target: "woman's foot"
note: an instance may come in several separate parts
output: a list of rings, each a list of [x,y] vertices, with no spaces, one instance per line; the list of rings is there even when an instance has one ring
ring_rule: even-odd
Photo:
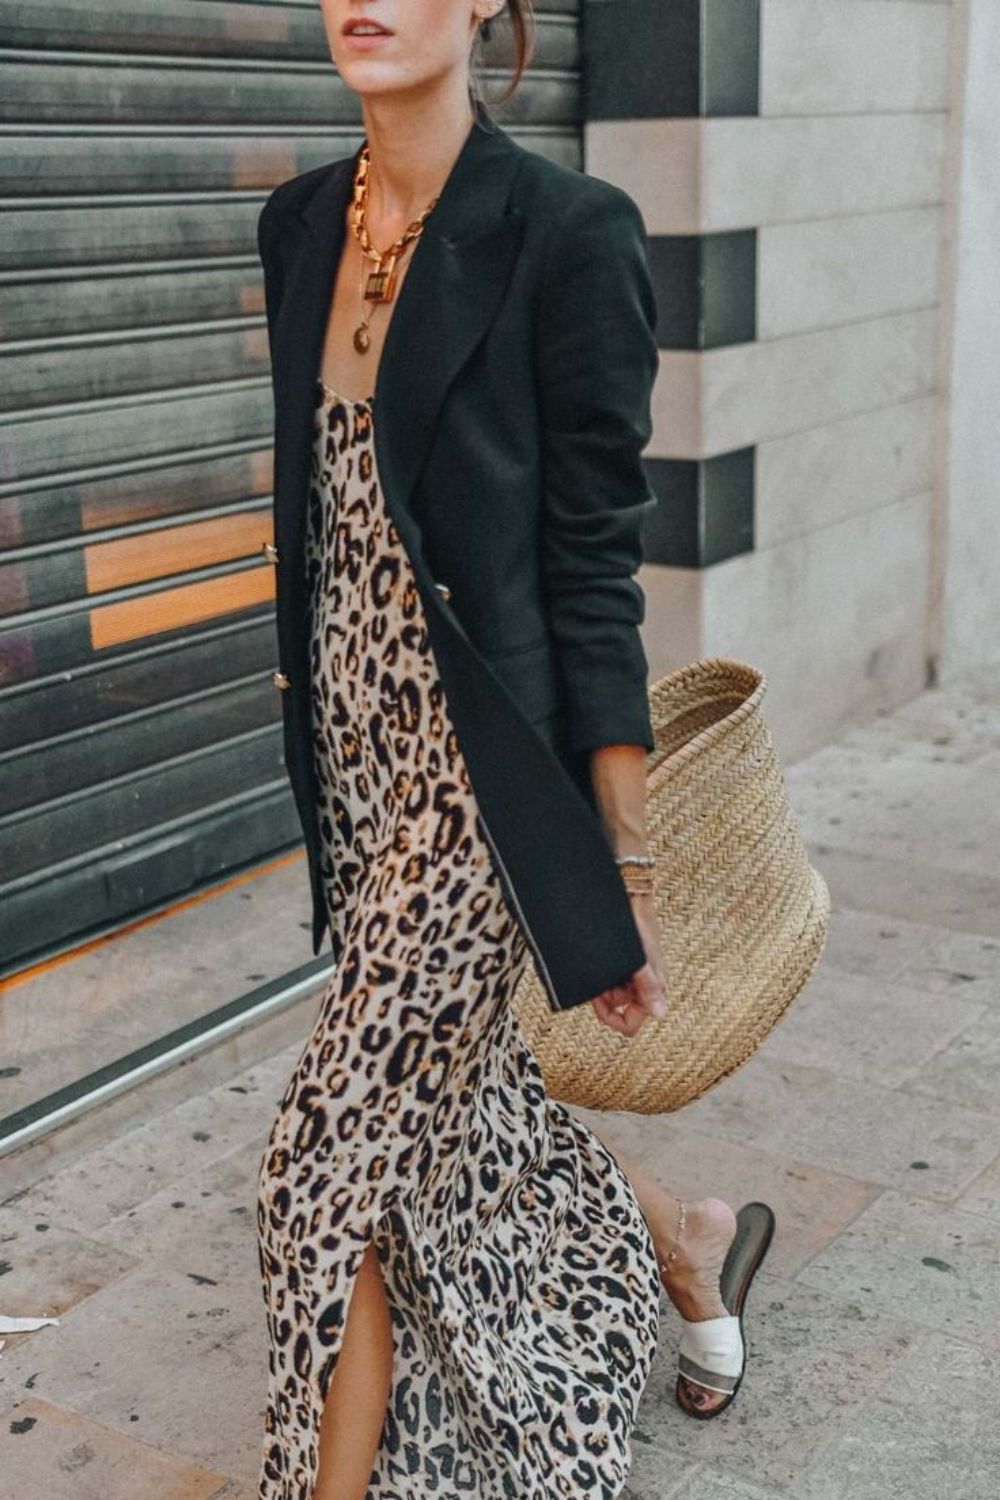
[[[650,1227],[660,1267],[661,1282],[671,1301],[683,1318],[695,1321],[723,1316],[729,1312],[721,1297],[720,1278],[727,1251],[736,1234],[736,1214],[724,1200],[709,1197],[686,1202],[681,1216],[679,1200],[663,1193],[663,1213],[658,1212]],[[725,1393],[709,1389],[682,1375],[678,1379],[678,1398],[683,1406],[704,1413],[728,1399]],[[683,1228],[677,1230],[683,1216]]]

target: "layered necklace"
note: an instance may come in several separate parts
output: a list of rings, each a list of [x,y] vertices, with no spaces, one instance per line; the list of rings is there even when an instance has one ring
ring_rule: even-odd
[[[360,353],[366,353],[371,343],[369,318],[366,303],[388,303],[392,301],[397,288],[396,262],[406,246],[420,235],[429,214],[438,200],[434,198],[421,213],[385,251],[380,252],[372,245],[367,228],[368,182],[370,160],[368,143],[361,150],[353,181],[353,194],[351,208],[352,229],[365,257],[374,264],[374,269],[362,268],[361,296],[362,300],[362,319],[353,334],[354,348]]]

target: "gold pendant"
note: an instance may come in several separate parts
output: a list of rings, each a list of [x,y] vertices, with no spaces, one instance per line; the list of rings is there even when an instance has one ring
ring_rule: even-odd
[[[384,269],[381,260],[376,269],[368,273],[363,294],[365,301],[390,302],[395,295],[396,283],[395,266],[397,255],[393,253]]]
[[[366,352],[370,344],[370,337],[367,323],[365,321],[355,329],[353,336],[353,344],[357,352],[362,353]]]
[[[379,269],[369,273],[365,285],[364,296],[366,300],[378,302],[390,302],[394,296],[396,284],[396,278],[391,270],[383,271]]]

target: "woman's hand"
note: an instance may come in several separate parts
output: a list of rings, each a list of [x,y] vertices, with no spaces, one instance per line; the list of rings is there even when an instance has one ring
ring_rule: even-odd
[[[600,1020],[612,1030],[631,1037],[637,1033],[649,1014],[661,1016],[667,1013],[667,1000],[665,988],[665,970],[653,895],[631,895],[636,922],[645,950],[647,963],[633,974],[627,984],[605,991],[591,1002]]]

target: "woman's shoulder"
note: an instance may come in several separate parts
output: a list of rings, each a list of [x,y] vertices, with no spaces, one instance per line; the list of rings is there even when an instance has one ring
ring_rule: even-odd
[[[648,263],[649,236],[641,210],[631,195],[615,183],[528,150],[512,185],[511,202],[526,223],[524,250],[537,263],[545,283],[560,283],[577,276],[582,289],[585,279],[577,274],[595,265],[602,275],[614,275],[624,279],[632,275],[645,276]]]
[[[258,235],[262,246],[266,246],[272,235],[278,232],[281,224],[291,214],[300,213],[321,183],[333,172],[339,169],[343,163],[353,161],[353,156],[349,155],[296,174],[284,180],[271,190],[260,209],[258,217]]]
[[[601,177],[524,148],[520,169],[516,176],[512,192],[512,200],[524,213],[547,217],[550,230],[558,221],[550,216],[557,215],[561,221],[566,216],[619,213],[642,222],[642,216],[636,202],[625,189]]]

